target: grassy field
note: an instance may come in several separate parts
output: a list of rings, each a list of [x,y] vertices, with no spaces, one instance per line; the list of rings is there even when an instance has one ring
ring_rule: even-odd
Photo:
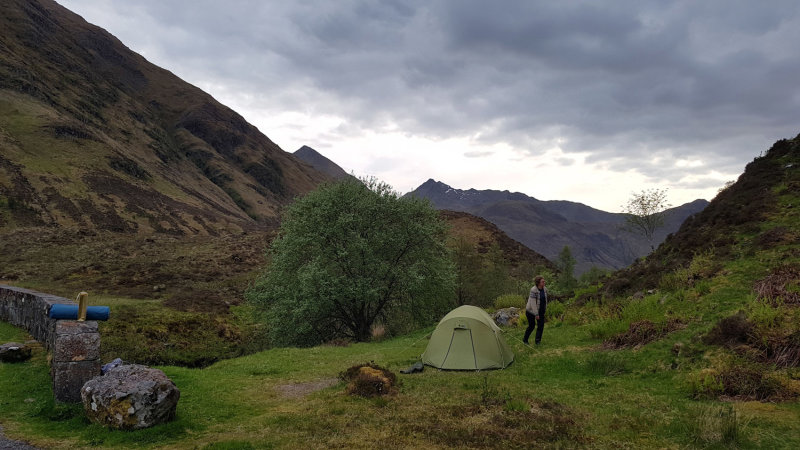
[[[722,395],[705,396],[697,381],[734,355],[726,349],[703,343],[699,336],[709,332],[713,325],[756,300],[746,287],[763,275],[762,264],[769,255],[761,254],[756,258],[743,258],[730,263],[715,277],[689,288],[665,289],[619,305],[588,303],[580,307],[568,306],[562,318],[547,324],[543,344],[532,349],[521,344],[522,328],[506,328],[506,338],[516,355],[516,361],[504,370],[481,372],[450,372],[427,368],[421,374],[399,375],[399,392],[389,397],[370,399],[349,396],[337,375],[352,365],[372,361],[395,372],[414,363],[424,350],[432,327],[401,338],[344,347],[326,346],[304,349],[274,349],[216,363],[203,369],[160,366],[182,391],[175,422],[136,432],[113,431],[87,423],[80,405],[53,404],[45,352],[39,351],[29,363],[0,365],[0,416],[7,435],[47,448],[99,447],[104,448],[333,448],[462,448],[466,447],[711,448],[800,448],[800,408],[794,371],[772,367],[767,376],[778,380],[790,395],[782,400],[756,401]],[[602,342],[634,322],[645,319],[660,323],[679,318],[683,325],[653,342],[610,351]],[[25,338],[19,330],[2,323],[0,338],[8,340]]]

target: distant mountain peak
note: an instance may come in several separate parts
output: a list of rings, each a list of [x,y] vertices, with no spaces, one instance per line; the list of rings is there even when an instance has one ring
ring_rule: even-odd
[[[315,169],[336,179],[343,179],[351,176],[343,169],[335,163],[314,149],[304,144],[301,148],[294,152],[294,156],[313,167]]]

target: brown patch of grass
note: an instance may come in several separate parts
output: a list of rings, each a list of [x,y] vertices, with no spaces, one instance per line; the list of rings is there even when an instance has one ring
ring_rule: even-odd
[[[757,248],[764,250],[773,248],[781,245],[790,244],[796,242],[798,238],[797,234],[786,228],[781,226],[765,231],[753,241]]]
[[[609,349],[617,349],[631,347],[639,347],[653,341],[661,338],[671,332],[685,327],[684,323],[678,319],[671,319],[662,324],[657,324],[647,320],[643,320],[631,323],[627,331],[604,341],[603,347]]]
[[[281,384],[275,387],[282,398],[300,398],[312,393],[334,385],[339,381],[335,378],[327,378],[322,380],[300,383]]]
[[[201,312],[217,314],[226,314],[231,305],[241,304],[241,300],[235,297],[231,296],[226,297],[217,292],[205,290],[196,290],[189,289],[179,292],[163,301],[163,305],[180,311],[195,312]]]
[[[758,299],[767,301],[774,304],[780,299],[784,304],[800,304],[800,271],[797,267],[791,266],[782,266],[775,269],[771,274],[755,283],[754,288]]]
[[[736,314],[721,320],[702,338],[706,344],[719,345],[730,349],[749,360],[764,363],[769,363],[781,368],[796,367],[800,364],[800,331],[782,326],[776,326],[765,328],[757,327],[746,318],[745,313],[741,311]]]
[[[800,330],[787,336],[778,336],[767,340],[767,347],[765,352],[766,359],[779,367],[795,367],[800,366]]]
[[[743,344],[749,341],[754,329],[753,324],[749,322],[743,311],[739,311],[736,315],[721,319],[703,338],[703,341],[708,344],[725,346],[730,347],[739,344]]]
[[[396,393],[397,376],[389,370],[371,362],[370,363],[360,364],[352,366],[344,372],[340,373],[339,378],[348,383],[346,390],[348,394],[369,398],[387,395]]]
[[[404,427],[403,433],[423,436],[436,445],[458,448],[532,448],[537,446],[561,443],[567,446],[584,445],[588,440],[579,424],[579,415],[569,407],[554,401],[528,401],[525,410],[511,410],[501,405],[458,405],[435,408],[430,415]]]
[[[707,370],[704,376],[706,380],[694,388],[694,398],[716,398],[729,399],[741,401],[783,401],[792,399],[797,397],[797,393],[784,386],[774,375],[768,365],[748,361],[737,358],[732,358],[723,364],[721,368]]]

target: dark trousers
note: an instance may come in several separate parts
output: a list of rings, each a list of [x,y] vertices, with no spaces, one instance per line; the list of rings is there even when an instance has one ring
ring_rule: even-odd
[[[540,318],[537,324],[536,316],[528,311],[526,309],[526,316],[528,320],[528,326],[524,335],[523,342],[528,343],[530,335],[536,327],[535,343],[538,344],[540,343],[542,338],[543,330],[545,319],[545,309],[544,305],[541,305],[539,311],[539,316]]]

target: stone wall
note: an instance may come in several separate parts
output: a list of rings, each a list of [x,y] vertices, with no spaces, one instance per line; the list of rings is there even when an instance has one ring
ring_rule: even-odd
[[[100,374],[101,365],[100,356],[100,337],[96,321],[55,320],[48,317],[50,307],[54,304],[76,304],[72,300],[56,296],[4,285],[0,285],[0,319],[25,329],[52,353],[51,370],[54,394],[57,401],[66,402],[81,402],[80,390],[85,382]]]

